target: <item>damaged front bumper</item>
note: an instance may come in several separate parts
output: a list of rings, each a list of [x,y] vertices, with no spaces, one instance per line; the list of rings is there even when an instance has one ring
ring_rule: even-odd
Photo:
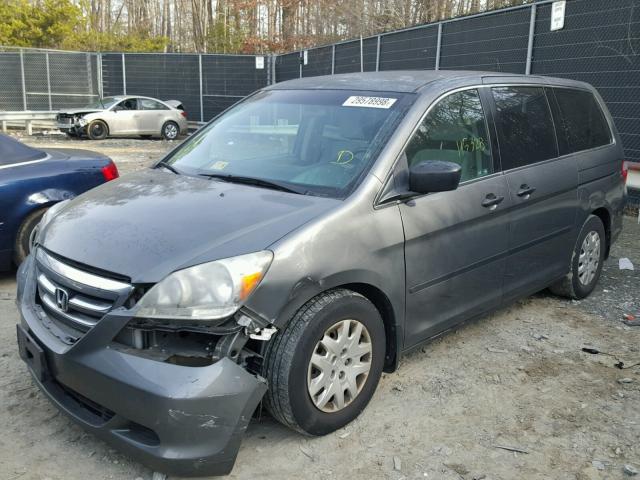
[[[18,304],[21,314],[21,324],[17,326],[20,355],[27,364],[38,385],[56,406],[89,431],[152,469],[172,475],[187,476],[221,475],[231,472],[244,433],[253,413],[267,388],[265,380],[249,372],[226,356],[209,365],[196,367],[172,364],[128,353],[114,346],[112,341],[130,320],[122,310],[109,313],[73,345],[66,344],[54,335],[46,323],[46,313],[36,301],[35,260],[30,256],[20,269],[18,275]]]

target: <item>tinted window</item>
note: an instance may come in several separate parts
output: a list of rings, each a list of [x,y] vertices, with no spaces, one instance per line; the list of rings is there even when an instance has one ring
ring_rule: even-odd
[[[566,154],[597,147],[611,143],[611,136],[609,127],[603,114],[593,94],[587,91],[561,88],[551,89],[557,101],[558,113],[556,123],[560,153]]]
[[[454,162],[460,164],[462,168],[461,182],[490,174],[493,170],[485,119],[479,95],[477,90],[467,90],[449,95],[432,108],[410,141],[406,151],[407,158],[410,166],[419,162],[433,160],[438,160]]]
[[[167,110],[168,108],[164,105],[154,100],[146,99],[138,99],[138,109],[143,110]]]
[[[492,89],[497,111],[496,123],[502,167],[505,170],[538,162],[557,156],[556,142],[551,114],[545,94],[544,89],[535,87],[496,87]]]

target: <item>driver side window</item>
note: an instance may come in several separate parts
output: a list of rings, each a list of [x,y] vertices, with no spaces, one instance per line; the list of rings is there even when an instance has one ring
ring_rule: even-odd
[[[441,100],[431,110],[420,125],[406,148],[406,154],[409,166],[424,161],[436,160],[452,162],[460,165],[462,170],[461,182],[481,177],[494,173],[486,124],[478,90],[471,89],[454,93]]]
[[[126,99],[120,102],[115,108],[115,110],[120,111],[133,110],[137,110],[137,100],[134,98],[129,98],[131,99]]]

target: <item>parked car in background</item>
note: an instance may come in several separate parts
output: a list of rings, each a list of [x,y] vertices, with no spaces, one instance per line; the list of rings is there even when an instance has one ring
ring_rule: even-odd
[[[0,133],[0,270],[10,269],[11,263],[20,264],[30,251],[30,241],[41,219],[49,208],[59,202],[70,199],[96,186],[118,177],[117,167],[109,157],[91,151],[71,149],[52,149],[41,150],[30,147],[8,136]]]
[[[168,140],[174,140],[181,134],[186,134],[188,130],[187,115],[181,103],[176,100],[161,101],[153,98],[137,96],[115,96],[101,99],[85,107],[61,111],[57,114],[56,119],[57,128],[72,137],[87,136],[92,139],[97,140],[103,139],[109,136],[160,136]]]
[[[396,370],[403,353],[457,325],[550,286],[556,293],[580,300],[593,292],[609,250],[621,231],[625,198],[623,150],[611,117],[593,86],[576,81],[499,73],[440,71],[396,71],[313,77],[279,83],[256,92],[209,123],[153,167],[94,190],[63,205],[42,222],[35,248],[18,273],[18,300],[22,318],[17,334],[20,351],[38,384],[57,406],[93,433],[159,471],[182,476],[228,473],[232,468],[243,432],[261,399],[276,420],[301,433],[324,436],[355,419],[371,400],[382,373]]]

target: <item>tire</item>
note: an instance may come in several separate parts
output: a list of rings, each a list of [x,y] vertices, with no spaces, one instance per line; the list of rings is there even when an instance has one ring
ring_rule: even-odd
[[[550,287],[553,294],[574,299],[581,299],[587,297],[594,289],[601,275],[607,243],[604,226],[600,218],[594,215],[590,215],[583,225],[572,253],[570,271],[565,277]],[[597,242],[597,252],[590,249],[589,245],[593,245]]]
[[[101,120],[95,120],[90,122],[87,128],[87,134],[91,140],[101,140],[105,139],[108,135],[108,128],[105,122]]]
[[[166,140],[174,140],[178,137],[180,133],[180,129],[177,123],[172,121],[166,121],[163,126],[161,132],[162,137]]]
[[[18,266],[22,263],[29,253],[31,249],[31,237],[45,212],[48,208],[44,208],[33,212],[26,217],[19,228],[16,237],[14,247],[14,253],[13,257],[14,263]]]
[[[385,331],[382,318],[375,306],[362,295],[346,289],[337,289],[320,294],[302,307],[283,330],[268,344],[264,364],[264,373],[269,386],[265,399],[266,407],[275,419],[298,432],[311,435],[325,435],[342,427],[356,418],[369,402],[377,386],[382,372],[385,355]],[[369,343],[358,341],[358,351],[362,345],[370,349],[371,354],[365,354],[356,362],[369,362],[370,368],[366,376],[352,383],[360,390],[350,398],[345,394],[345,406],[335,411],[322,411],[312,398],[309,388],[309,379],[316,367],[311,367],[311,355],[316,352],[320,341],[331,327],[348,321],[364,325],[362,332],[368,332]],[[348,370],[348,362],[343,355],[338,368]],[[327,358],[331,358],[332,353],[326,350]],[[341,345],[343,354],[347,348]],[[328,401],[325,408],[332,404]]]

